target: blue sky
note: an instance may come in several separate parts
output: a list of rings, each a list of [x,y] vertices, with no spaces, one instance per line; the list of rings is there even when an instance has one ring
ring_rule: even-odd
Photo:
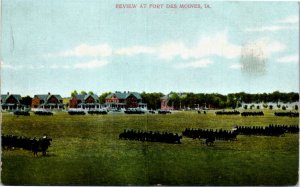
[[[98,94],[108,91],[162,92],[166,94],[171,91],[205,93],[221,93],[225,94],[242,91],[252,93],[272,92],[277,90],[285,92],[299,92],[299,8],[297,2],[205,2],[184,0],[180,1],[124,0],[113,1],[79,0],[74,1],[68,0],[61,1],[55,0],[30,1],[2,0],[1,82],[1,93],[9,92],[24,95],[44,94],[49,92],[68,97],[73,89],[80,90],[92,91]],[[166,8],[167,4],[191,4],[208,4],[211,8],[194,9]],[[116,4],[147,4],[148,8],[124,9],[115,8]],[[150,4],[164,4],[162,9],[149,8]]]

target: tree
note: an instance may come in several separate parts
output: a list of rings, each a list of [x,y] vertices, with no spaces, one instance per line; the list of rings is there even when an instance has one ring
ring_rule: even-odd
[[[26,106],[29,107],[31,105],[32,99],[30,96],[24,96],[26,97],[21,97],[20,102],[21,104]]]
[[[147,104],[147,108],[150,109],[159,109],[161,104],[160,98],[164,95],[162,93],[158,93],[154,92],[155,93],[150,93],[142,92],[141,95],[142,98],[142,102]]]
[[[87,92],[82,90],[80,93],[82,95],[87,95]]]
[[[284,106],[282,106],[282,110],[286,110],[286,107]]]
[[[88,94],[93,95],[95,94],[91,91],[89,91]]]
[[[173,92],[171,95],[169,100],[168,103],[169,106],[173,106],[175,110],[176,109],[179,109],[181,100],[180,99],[179,95],[177,93]]]
[[[273,105],[269,105],[269,109],[272,110],[273,109]]]
[[[295,110],[298,110],[298,105],[295,105]]]
[[[74,97],[79,94],[78,93],[75,89],[72,93],[71,91],[71,96]]]
[[[244,105],[244,106],[245,111],[248,107],[248,105]]]
[[[110,92],[105,92],[103,93],[99,96],[99,100],[101,104],[104,104],[105,102],[105,98],[110,94],[112,93]]]

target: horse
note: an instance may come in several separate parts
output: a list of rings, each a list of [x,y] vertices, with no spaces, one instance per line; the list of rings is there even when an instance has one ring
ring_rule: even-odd
[[[212,146],[214,144],[215,138],[216,137],[210,137],[206,139],[205,142],[207,146]]]
[[[36,140],[35,137],[32,141],[32,151],[34,155],[34,156],[38,156],[38,152],[42,152],[42,155],[45,156],[46,156],[46,153],[48,148],[51,144],[52,139],[51,138],[47,138],[45,135],[44,137],[39,139],[40,140]]]

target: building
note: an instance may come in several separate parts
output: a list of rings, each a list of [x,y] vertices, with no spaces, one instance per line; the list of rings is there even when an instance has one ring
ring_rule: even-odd
[[[21,95],[17,94],[9,94],[9,92],[6,94],[1,94],[1,109],[4,110],[16,110],[24,108],[24,104],[23,106],[20,102],[21,98]]]
[[[73,108],[88,109],[98,109],[102,108],[102,105],[100,105],[99,100],[97,95],[88,94],[86,95],[76,95],[72,97],[69,101],[69,108]]]
[[[169,106],[168,104],[170,96],[170,94],[166,95],[160,98],[161,102],[161,110],[172,110],[175,108],[173,106]]]
[[[105,99],[105,106],[109,109],[117,109],[134,108],[138,108],[147,109],[147,105],[146,103],[142,103],[142,99],[139,93],[135,92],[114,92],[116,93],[109,94]]]
[[[60,95],[56,95],[49,93],[48,94],[38,95],[34,95],[34,98],[32,99],[31,108],[34,109],[40,108],[47,109],[64,109],[63,100],[61,96]]]

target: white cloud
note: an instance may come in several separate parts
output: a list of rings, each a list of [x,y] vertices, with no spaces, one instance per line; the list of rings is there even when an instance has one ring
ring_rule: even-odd
[[[71,66],[66,64],[60,64],[62,65],[54,64],[48,67],[51,69],[71,69]]]
[[[124,55],[129,56],[141,54],[153,54],[155,51],[155,49],[151,47],[141,46],[134,46],[132,47],[117,49],[114,53],[118,55]]]
[[[170,60],[178,56],[184,59],[188,59],[192,58],[197,59],[213,56],[218,56],[230,59],[235,58],[239,56],[241,51],[241,46],[233,44],[228,41],[228,36],[227,32],[221,32],[223,33],[218,33],[214,35],[210,35],[200,38],[196,45],[190,47],[186,46],[183,42],[174,42],[163,44],[158,47],[158,54],[159,58],[166,59]]]
[[[298,28],[295,26],[287,26],[271,25],[273,26],[268,26],[253,28],[246,28],[245,31],[248,32],[274,32],[284,30],[295,30]]]
[[[196,61],[184,63],[178,64],[177,63],[174,67],[179,69],[184,68],[204,68],[211,64],[215,63],[209,59],[201,59]]]
[[[180,57],[185,59],[189,52],[187,47],[182,42],[178,41],[176,42],[171,42],[165,43],[160,45],[157,50],[158,56],[159,58],[167,60],[170,60],[176,57],[176,56],[180,56]]]
[[[298,25],[295,24],[298,23],[299,23],[299,16],[287,16],[287,17],[280,20],[275,21],[273,25],[258,27],[251,28],[247,28],[243,31],[248,32],[274,32],[286,30],[296,30],[298,29]],[[289,25],[286,25],[287,24]]]
[[[108,64],[109,62],[105,60],[95,60],[91,61],[82,63],[78,63],[73,66],[73,68],[78,69],[89,69],[102,67]]]
[[[24,66],[21,65],[17,65],[13,66],[14,65],[7,64],[2,61],[0,62],[1,66],[1,69],[6,69],[15,70],[20,69]]]
[[[277,59],[276,61],[280,63],[298,63],[299,61],[299,57],[296,53],[295,55],[291,55],[282,57]]]
[[[240,64],[233,64],[228,67],[231,69],[241,69],[242,67],[242,65]]]
[[[289,23],[287,24],[299,23],[299,16],[295,15],[291,15],[293,16],[287,16],[287,17],[277,21],[279,23]]]
[[[61,56],[68,57],[72,56],[81,57],[106,57],[112,55],[112,49],[109,45],[105,44],[101,44],[93,46],[85,44],[82,44],[78,46],[70,50],[68,50],[64,51],[60,53],[59,52],[57,56]],[[51,54],[47,54],[47,56],[52,56]]]

